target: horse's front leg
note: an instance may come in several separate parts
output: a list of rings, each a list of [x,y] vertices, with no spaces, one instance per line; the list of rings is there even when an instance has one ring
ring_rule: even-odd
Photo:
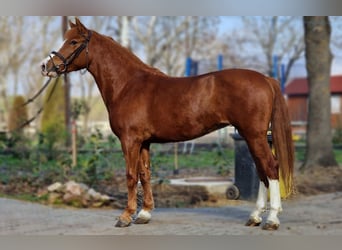
[[[141,144],[135,142],[131,142],[131,140],[121,140],[124,155],[126,163],[126,179],[128,191],[128,195],[127,206],[123,212],[120,216],[115,226],[118,227],[126,227],[130,225],[132,221],[132,216],[136,213],[137,205],[137,194],[138,172],[138,168],[141,146]]]
[[[142,147],[140,155],[139,168],[139,173],[140,181],[142,185],[144,193],[143,207],[142,208],[137,217],[135,221],[136,224],[145,224],[149,222],[151,218],[151,211],[153,210],[154,206],[153,196],[152,192],[151,183],[151,177],[150,162],[149,147],[150,147],[149,143],[145,143]]]

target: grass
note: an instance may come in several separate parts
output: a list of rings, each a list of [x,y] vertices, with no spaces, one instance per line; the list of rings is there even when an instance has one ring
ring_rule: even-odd
[[[221,152],[216,150],[208,151],[198,151],[191,154],[184,154],[178,153],[178,163],[180,167],[189,168],[200,168],[212,166],[217,166],[226,164],[232,165],[234,158],[233,152],[234,153],[232,149],[225,149],[222,154]],[[160,154],[156,153],[158,154],[153,155],[151,161],[152,159],[152,165],[156,165],[172,167],[174,166],[175,157],[173,153],[164,154]]]
[[[301,162],[303,162],[305,159],[305,147],[303,146],[299,146],[301,147],[296,147],[295,152],[295,157],[296,161]],[[342,148],[338,147],[340,148],[336,148],[333,150],[335,157],[336,160],[339,165],[342,165]]]

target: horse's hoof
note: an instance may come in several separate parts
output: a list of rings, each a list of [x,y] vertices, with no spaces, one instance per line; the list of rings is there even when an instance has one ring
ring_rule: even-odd
[[[279,224],[272,222],[268,221],[263,225],[262,229],[265,230],[270,231],[274,231],[278,229],[279,228]]]
[[[141,210],[138,215],[134,222],[136,224],[145,224],[149,223],[149,222],[151,218],[151,213],[145,210]]]
[[[123,220],[119,218],[116,224],[115,223],[115,227],[119,227],[123,228],[121,227],[126,227],[130,226],[131,222],[132,221],[129,221]]]
[[[260,222],[259,222],[251,218],[246,222],[245,226],[254,227],[256,227],[260,225],[262,223]]]
[[[149,223],[150,220],[143,218],[138,218],[133,222],[136,224],[145,224]]]

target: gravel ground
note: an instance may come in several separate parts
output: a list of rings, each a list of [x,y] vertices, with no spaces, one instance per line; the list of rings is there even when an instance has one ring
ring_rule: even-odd
[[[253,202],[242,201],[235,204],[218,207],[194,208],[158,208],[153,211],[151,223],[144,225],[132,225],[127,228],[115,228],[114,224],[121,211],[110,209],[83,209],[59,208],[4,198],[0,198],[0,235],[342,235],[342,192],[333,193],[297,198],[283,202],[283,211],[280,215],[281,224],[279,230],[274,232],[263,231],[259,228],[253,228],[245,227],[244,224],[251,210],[254,206]]]

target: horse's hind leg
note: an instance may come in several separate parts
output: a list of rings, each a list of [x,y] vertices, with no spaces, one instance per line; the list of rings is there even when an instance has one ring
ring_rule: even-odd
[[[249,219],[246,223],[245,225],[248,226],[258,226],[260,225],[262,221],[262,216],[261,218],[262,213],[266,211],[267,203],[267,189],[264,183],[265,182],[260,181],[259,186],[258,194],[256,203],[256,207],[252,212],[250,215]]]
[[[264,230],[277,230],[279,227],[280,223],[277,214],[282,211],[281,202],[280,192],[279,183],[279,179],[270,179],[269,177],[268,182],[269,180],[270,200],[270,211],[266,222],[263,227]]]
[[[149,144],[145,144],[147,145],[143,145],[140,155],[139,169],[139,173],[140,181],[142,185],[144,194],[143,205],[142,209],[139,212],[135,221],[136,224],[145,224],[149,222],[151,218],[151,211],[154,207],[154,203],[153,198],[151,185],[150,181],[151,177],[150,163],[149,148]]]
[[[267,186],[270,191],[270,211],[266,223],[263,227],[263,229],[268,230],[277,230],[280,224],[277,214],[282,210],[281,205],[280,193],[279,188],[279,183],[278,164],[273,155],[268,145],[265,134],[256,138],[250,139],[246,139],[250,150],[253,156],[261,182],[260,183],[258,196],[256,204],[256,209],[251,212],[248,222],[245,224],[248,226],[255,226],[260,224],[262,220],[261,213],[266,210],[267,198]]]

